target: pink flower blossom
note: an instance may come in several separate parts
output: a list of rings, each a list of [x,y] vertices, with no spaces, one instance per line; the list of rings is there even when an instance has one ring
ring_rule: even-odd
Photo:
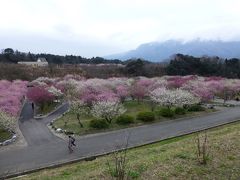
[[[52,101],[54,99],[54,95],[44,88],[42,87],[33,87],[29,89],[27,93],[27,95],[28,99],[36,103],[42,103]]]
[[[23,98],[25,96],[27,89],[27,81],[16,80],[12,82],[5,80],[1,80],[0,83],[0,110],[1,110],[7,113],[12,116],[17,116],[18,112],[19,113]]]

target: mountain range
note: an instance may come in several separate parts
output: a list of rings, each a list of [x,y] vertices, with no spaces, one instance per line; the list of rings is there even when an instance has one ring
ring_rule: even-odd
[[[187,42],[184,42],[176,40],[170,40],[163,42],[152,42],[140,45],[135,50],[131,50],[123,53],[116,54],[105,56],[105,58],[110,59],[115,59],[126,60],[134,58],[140,58],[151,61],[156,62],[161,62],[169,59],[173,55],[178,53],[190,55],[198,57],[205,56],[217,56],[223,58],[240,58],[240,41],[207,41],[195,40]]]

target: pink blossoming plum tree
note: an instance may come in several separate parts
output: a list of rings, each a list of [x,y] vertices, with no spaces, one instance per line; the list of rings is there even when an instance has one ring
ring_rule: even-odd
[[[54,99],[54,95],[51,93],[46,89],[42,87],[33,87],[29,89],[27,93],[27,97],[32,101],[36,103],[42,103],[46,102],[51,101]]]
[[[18,114],[22,103],[27,90],[27,81],[16,80],[12,82],[4,80],[0,80],[0,110],[1,110],[7,113],[12,116],[17,116]]]
[[[117,95],[120,99],[122,103],[124,102],[126,98],[130,95],[129,90],[129,88],[125,85],[120,85],[116,87],[116,93]]]
[[[5,80],[0,80],[0,127],[5,129],[11,132],[15,132],[17,124],[17,117],[21,108],[22,103],[27,90],[27,81],[16,80],[12,82]]]
[[[42,87],[33,87],[28,90],[27,95],[28,99],[39,105],[40,105],[41,110],[43,110],[44,106],[48,103],[52,102],[55,98],[53,94],[51,93],[46,89]]]

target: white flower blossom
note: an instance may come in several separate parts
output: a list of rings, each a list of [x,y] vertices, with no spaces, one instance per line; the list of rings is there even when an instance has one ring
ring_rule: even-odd
[[[16,128],[16,123],[17,123],[16,119],[12,116],[11,116],[6,113],[2,111],[0,111],[0,126],[7,130],[14,132],[15,132]]]
[[[160,105],[167,106],[179,106],[195,104],[199,102],[200,100],[192,94],[190,92],[179,89],[173,90],[169,90],[165,88],[158,88],[156,89],[150,93],[150,97],[152,100],[154,102]]]
[[[75,114],[87,114],[86,104],[83,103],[85,102],[78,100],[74,100],[70,102],[70,107],[71,111]]]
[[[49,89],[48,87],[48,92],[52,93],[53,95],[57,97],[62,96],[63,96],[63,92],[62,94],[61,90],[58,89],[53,86],[52,85]]]
[[[119,116],[125,112],[126,111],[122,104],[121,104],[117,101],[99,101],[94,103],[91,111],[92,115],[96,118],[101,118],[106,119],[110,124],[112,120],[113,119]]]

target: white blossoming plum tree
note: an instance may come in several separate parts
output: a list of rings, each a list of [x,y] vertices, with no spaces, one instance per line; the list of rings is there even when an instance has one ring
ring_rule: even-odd
[[[104,119],[110,124],[114,118],[118,117],[126,111],[122,104],[118,101],[108,100],[103,100],[105,101],[100,101],[94,102],[91,110],[91,114],[96,118],[100,118]]]
[[[12,132],[15,132],[16,128],[16,122],[17,122],[15,118],[12,116],[11,116],[5,112],[0,110],[0,127],[2,127],[2,128]]]
[[[164,106],[166,106],[170,108],[172,106],[179,106],[195,104],[200,102],[200,99],[189,92],[184,90],[178,89],[171,90],[164,88],[157,88],[150,93],[150,96],[151,100],[157,104]]]
[[[71,112],[75,114],[79,124],[82,129],[83,125],[80,118],[81,115],[87,114],[88,110],[89,112],[88,108],[84,102],[80,100],[73,100],[75,101],[71,101],[70,104],[70,110],[73,111]]]

